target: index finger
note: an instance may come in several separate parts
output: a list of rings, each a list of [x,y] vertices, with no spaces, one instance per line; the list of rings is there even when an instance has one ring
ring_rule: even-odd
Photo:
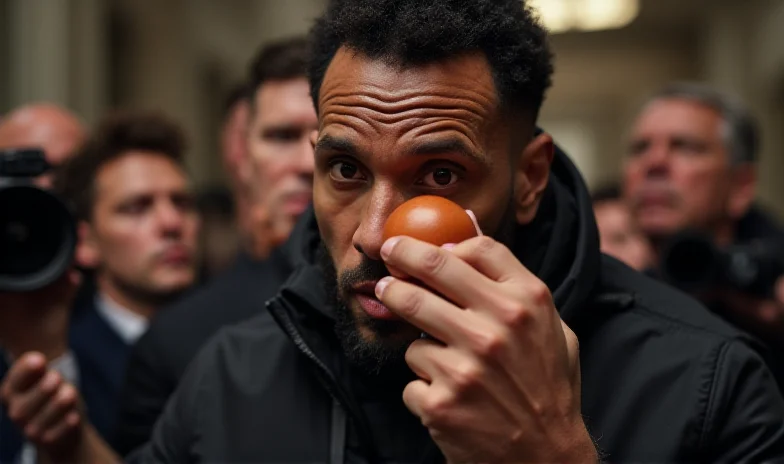
[[[2,390],[3,397],[6,398],[11,394],[22,392],[27,390],[43,377],[46,372],[46,359],[41,353],[35,352],[29,352],[20,357],[11,367],[3,383]]]
[[[521,276],[529,277],[534,276],[517,258],[508,247],[487,236],[480,236],[469,239],[450,248],[452,253],[487,277],[497,282],[501,283],[512,280]]]

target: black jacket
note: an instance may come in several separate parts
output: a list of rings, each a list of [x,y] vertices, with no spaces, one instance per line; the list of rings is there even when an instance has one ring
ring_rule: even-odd
[[[769,462],[784,458],[784,402],[759,354],[755,343],[687,297],[600,254],[589,197],[576,168],[560,153],[541,209],[533,224],[519,229],[514,250],[523,263],[551,287],[559,313],[580,339],[584,417],[590,432],[610,461]],[[357,373],[345,360],[332,329],[333,318],[322,289],[322,276],[314,263],[319,237],[313,214],[305,214],[285,247],[295,270],[283,287],[267,305],[269,311],[221,332],[202,351],[191,366],[155,428],[152,442],[131,456],[137,462],[436,462],[444,460],[423,426],[401,403],[402,379],[373,378]]]
[[[264,302],[275,294],[291,271],[288,261],[277,251],[266,261],[255,261],[245,254],[240,255],[232,267],[205,285],[158,314],[152,322],[147,332],[135,345],[127,365],[125,383],[120,396],[118,424],[111,440],[116,450],[123,455],[150,440],[155,422],[163,412],[166,403],[175,390],[188,365],[202,347],[220,328],[249,318],[265,310]]]

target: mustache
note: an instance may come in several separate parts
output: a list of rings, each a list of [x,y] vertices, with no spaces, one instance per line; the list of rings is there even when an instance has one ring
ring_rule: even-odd
[[[341,272],[337,280],[339,292],[344,295],[349,291],[360,283],[379,280],[390,275],[389,271],[382,261],[372,260],[363,255],[362,260],[358,266]]]

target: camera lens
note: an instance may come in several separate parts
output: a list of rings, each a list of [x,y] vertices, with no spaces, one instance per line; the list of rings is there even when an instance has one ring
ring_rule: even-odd
[[[67,208],[57,197],[45,191],[32,186],[16,186],[0,189],[0,290],[13,291],[26,291],[42,287],[56,280],[69,267],[75,242],[75,227]]]

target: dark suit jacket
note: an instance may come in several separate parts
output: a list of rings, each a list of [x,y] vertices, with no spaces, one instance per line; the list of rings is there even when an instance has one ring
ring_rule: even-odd
[[[275,251],[269,259],[262,262],[252,260],[246,256],[240,256],[232,267],[198,290],[157,314],[147,332],[136,344],[129,360],[126,381],[121,397],[117,432],[113,441],[114,448],[123,456],[150,439],[154,425],[177,386],[187,367],[202,347],[221,327],[239,322],[265,310],[265,300],[271,297],[285,280],[291,270],[287,260],[283,259],[280,251]]]
[[[105,439],[109,439],[110,433],[114,428],[117,414],[118,392],[123,379],[130,348],[98,313],[92,299],[84,299],[81,307],[75,309],[70,329],[69,343],[78,367],[79,387],[86,409],[88,420]],[[0,464],[12,463],[17,459],[24,442],[22,434],[11,422],[4,407],[0,415]],[[4,354],[0,351],[0,379],[4,378],[9,368]]]
[[[90,299],[86,305],[78,310],[72,322],[69,336],[71,349],[75,353],[80,373],[80,391],[87,404],[88,415],[93,425],[106,440],[110,440],[116,425],[120,389],[124,381],[126,368],[131,348],[109,324],[96,309],[94,299]]]

